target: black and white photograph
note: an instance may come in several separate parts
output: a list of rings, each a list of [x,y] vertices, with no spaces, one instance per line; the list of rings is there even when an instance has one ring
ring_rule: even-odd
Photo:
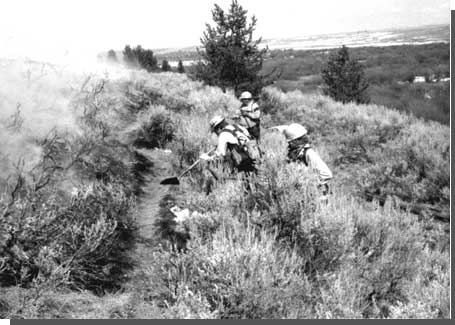
[[[0,313],[1,325],[17,320],[80,319],[451,319],[451,85],[451,15],[455,0],[290,0],[272,1],[250,0],[127,0],[1,0],[0,5]]]

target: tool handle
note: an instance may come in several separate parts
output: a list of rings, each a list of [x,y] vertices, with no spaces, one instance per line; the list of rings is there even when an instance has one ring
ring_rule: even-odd
[[[178,176],[179,178],[186,174],[186,173],[192,169],[199,163],[200,163],[201,159],[199,159],[195,161],[192,165],[187,168]],[[217,148],[214,148],[212,149],[205,154],[208,154],[214,151]]]

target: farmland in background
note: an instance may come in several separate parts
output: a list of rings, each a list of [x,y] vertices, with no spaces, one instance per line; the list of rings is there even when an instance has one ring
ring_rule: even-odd
[[[344,44],[348,46],[352,57],[360,61],[365,67],[366,76],[370,84],[369,93],[372,103],[414,114],[415,116],[448,124],[449,120],[450,72],[449,25],[436,25],[417,28],[322,35],[288,39],[263,40],[263,46],[269,46],[270,50],[265,60],[262,73],[266,74],[276,69],[283,72],[274,85],[284,91],[300,90],[304,93],[318,92],[322,84],[321,69],[326,62],[330,54],[336,52],[338,47]],[[170,62],[184,60],[187,65],[198,60],[198,56],[194,46],[182,49],[155,49],[158,60],[166,59]],[[413,82],[415,77],[423,77],[425,82]],[[187,72],[191,73],[191,68],[187,67]]]
[[[450,82],[448,82],[450,67],[449,63],[450,55],[449,44],[443,43],[434,43],[421,45],[403,45],[397,46],[350,48],[349,52],[352,58],[359,60],[365,68],[365,74],[370,86],[368,90],[372,103],[414,114],[415,116],[448,124],[449,118],[449,108]],[[304,93],[318,92],[323,82],[320,72],[330,55],[338,50],[314,50],[310,51],[284,50],[275,50],[270,52],[270,58],[264,62],[263,72],[267,73],[277,68],[283,72],[278,81],[274,85],[284,91],[300,90]],[[415,77],[423,77],[425,82],[416,82]]]

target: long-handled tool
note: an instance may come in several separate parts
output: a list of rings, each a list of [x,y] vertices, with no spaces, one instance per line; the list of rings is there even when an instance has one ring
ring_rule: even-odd
[[[197,159],[192,165],[187,168],[177,176],[175,177],[167,178],[165,179],[160,182],[161,185],[178,185],[180,184],[179,179],[180,178],[192,169],[198,164],[200,163],[201,159]],[[217,148],[214,148],[208,152],[206,153],[208,154],[214,151]]]

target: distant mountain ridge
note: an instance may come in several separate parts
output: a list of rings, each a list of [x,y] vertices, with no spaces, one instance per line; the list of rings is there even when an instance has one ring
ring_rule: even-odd
[[[342,33],[323,34],[289,38],[285,38],[263,39],[261,45],[270,49],[284,49],[307,50],[326,49],[339,47],[343,45],[350,47],[375,46],[386,46],[406,44],[416,44],[437,43],[441,42],[446,43],[450,43],[450,24],[443,25],[430,25],[418,27],[400,28],[395,28],[371,31],[362,31]],[[158,59],[165,58],[169,60],[194,60],[197,55],[197,46],[190,46],[181,48],[163,48],[153,49]]]
[[[421,44],[441,42],[450,42],[450,25],[433,25],[429,26],[395,29],[389,29],[373,31],[362,31],[343,33],[337,33],[290,38],[266,39],[262,42],[271,49],[291,49],[300,50],[323,49],[338,47],[345,45],[349,47],[372,46],[385,46],[407,44],[411,44],[416,45]]]
[[[413,45],[433,43],[450,43],[450,24],[443,25],[429,25],[417,27],[383,29],[384,30],[350,32],[325,34],[286,38],[277,38],[263,39],[260,46],[264,47],[266,46],[272,50],[288,49],[301,50],[319,50],[335,48],[345,45],[349,47],[386,46],[409,44]],[[193,46],[166,48],[154,48],[152,49],[159,62],[164,59],[168,60],[172,66],[176,66],[178,60],[182,60],[185,66],[199,59],[197,49],[200,45]],[[116,53],[119,58],[122,56],[122,50],[117,50]],[[100,53],[100,57],[106,57],[107,52]]]

